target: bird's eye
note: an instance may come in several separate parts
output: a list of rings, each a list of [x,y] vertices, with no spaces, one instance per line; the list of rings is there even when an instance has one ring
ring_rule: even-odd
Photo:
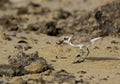
[[[64,38],[64,40],[68,40],[68,38]]]

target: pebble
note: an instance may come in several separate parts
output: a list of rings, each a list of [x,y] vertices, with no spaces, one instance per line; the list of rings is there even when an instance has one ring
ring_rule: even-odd
[[[35,61],[37,62],[33,62],[29,65],[24,67],[25,70],[30,73],[38,73],[44,70],[44,69],[47,65],[48,64],[43,64],[39,61]]]

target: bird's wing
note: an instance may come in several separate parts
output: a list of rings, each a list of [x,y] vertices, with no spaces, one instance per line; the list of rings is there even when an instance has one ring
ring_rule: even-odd
[[[74,35],[71,39],[71,43],[75,44],[86,43],[90,42],[91,38],[91,37],[86,34],[81,34],[77,35]]]

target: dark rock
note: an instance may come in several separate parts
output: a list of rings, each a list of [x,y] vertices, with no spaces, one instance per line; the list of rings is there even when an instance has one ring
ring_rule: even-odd
[[[14,71],[16,73],[13,75],[22,75],[28,73],[39,73],[47,70],[50,69],[50,66],[48,66],[46,61],[43,57],[39,57],[38,53],[36,52],[29,55],[24,54],[26,53],[21,52],[16,55],[14,56],[9,56],[8,61],[10,64],[10,65]]]
[[[96,11],[95,15],[95,19],[98,21],[100,21],[102,17],[102,12],[98,10],[99,11]]]
[[[18,19],[12,16],[4,16],[4,17],[0,18],[0,25],[1,25],[6,28],[5,29],[9,30],[9,31],[17,31],[19,29],[19,25],[20,24],[19,21],[17,20]],[[18,23],[19,23],[19,24]]]
[[[75,77],[69,73],[64,70],[60,70],[62,71],[59,71],[55,74],[54,81],[56,81],[61,84],[62,83],[75,84]]]
[[[19,41],[18,42],[18,43],[22,43],[27,44],[27,41],[21,40]]]
[[[29,14],[28,13],[28,8],[24,7],[20,7],[22,8],[18,8],[17,15]]]
[[[33,31],[38,31],[40,29],[40,25],[39,25],[36,23],[32,24],[29,24],[27,27],[28,30]]]
[[[27,45],[17,45],[13,48],[15,48],[20,51],[24,51],[25,49],[25,51],[31,49],[32,47],[26,44]]]
[[[44,23],[42,27],[40,28],[40,32],[43,33],[44,33],[51,36],[55,36],[59,34],[58,30],[56,28],[56,22],[52,21],[51,21]]]
[[[85,71],[81,71],[82,74],[88,73]]]
[[[11,66],[9,65],[7,65],[3,64],[5,65],[0,65],[0,76],[13,76],[14,75],[14,71],[13,71]],[[0,82],[0,84],[1,84],[1,83]]]

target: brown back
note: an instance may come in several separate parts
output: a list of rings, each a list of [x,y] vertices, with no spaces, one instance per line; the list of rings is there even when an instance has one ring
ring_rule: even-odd
[[[73,35],[73,37],[71,39],[71,43],[76,44],[84,43],[85,42],[89,42],[91,40],[91,36],[85,33],[81,33]]]

